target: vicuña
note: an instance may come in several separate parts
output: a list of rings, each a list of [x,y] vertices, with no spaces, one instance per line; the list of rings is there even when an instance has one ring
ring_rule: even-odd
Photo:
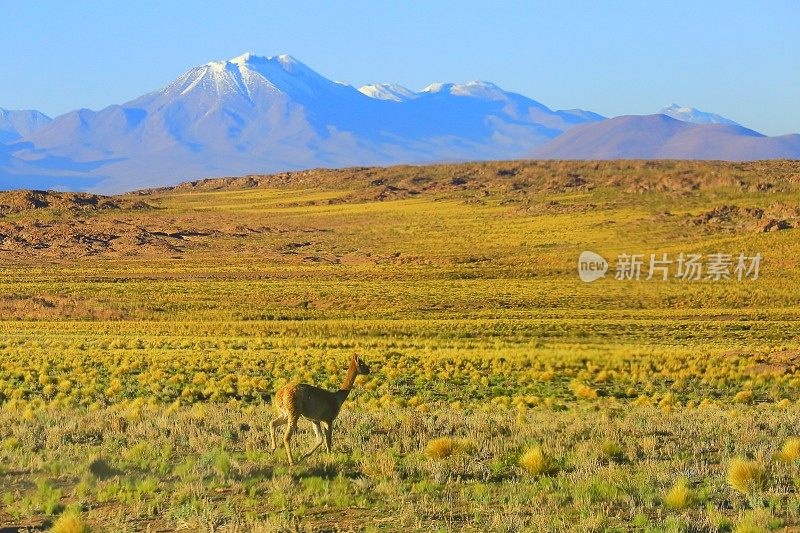
[[[332,392],[306,383],[290,383],[283,387],[275,394],[274,404],[279,415],[270,422],[271,448],[274,452],[276,448],[276,428],[284,424],[288,424],[284,434],[284,441],[290,466],[294,463],[291,447],[291,438],[296,430],[300,416],[311,421],[317,441],[315,446],[300,459],[304,459],[316,451],[324,441],[328,452],[331,452],[333,423],[340,411],[342,405],[349,395],[358,374],[365,375],[370,373],[370,368],[358,357],[353,355],[344,382],[338,391]]]

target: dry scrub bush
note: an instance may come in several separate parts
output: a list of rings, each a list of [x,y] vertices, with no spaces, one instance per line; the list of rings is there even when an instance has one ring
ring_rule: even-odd
[[[424,453],[429,457],[435,459],[440,459],[448,457],[453,454],[456,448],[453,439],[446,437],[439,437],[441,438],[434,439],[429,442]]]
[[[800,438],[794,437],[787,440],[784,444],[783,448],[779,454],[779,458],[785,462],[789,463],[795,461],[800,458]]]
[[[91,529],[83,520],[78,510],[74,509],[69,509],[60,515],[49,531],[51,533],[91,533]]]
[[[547,474],[551,469],[551,463],[549,459],[544,453],[540,446],[536,445],[527,449],[520,458],[519,463],[527,473],[536,476]]]
[[[736,457],[731,462],[728,472],[728,482],[731,487],[740,492],[747,494],[758,491],[765,486],[767,479],[765,468],[759,461],[749,461],[740,457]]]
[[[598,392],[594,389],[583,383],[579,382],[574,382],[569,386],[575,396],[579,399],[596,399],[598,396]]]
[[[683,510],[691,506],[694,501],[694,494],[689,486],[688,481],[684,478],[680,478],[669,490],[664,497],[664,502],[667,507],[674,510]]]
[[[426,447],[425,454],[429,457],[435,459],[442,459],[455,454],[466,454],[471,455],[477,452],[478,448],[476,443],[471,439],[463,439],[455,440],[449,437],[440,437],[430,441]]]

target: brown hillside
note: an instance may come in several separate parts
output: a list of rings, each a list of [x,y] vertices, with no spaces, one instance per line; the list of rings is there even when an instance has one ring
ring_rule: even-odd
[[[637,204],[657,216],[672,216],[663,205],[670,198],[692,205],[701,195],[704,199],[692,213],[679,216],[690,232],[773,231],[800,227],[800,210],[796,201],[788,201],[800,187],[800,161],[771,161],[742,163],[675,161],[506,161],[456,164],[310,170],[266,175],[200,180],[168,188],[151,189],[115,196],[46,191],[15,191],[0,193],[0,256],[8,259],[102,257],[179,257],[187,254],[220,251],[256,254],[285,260],[338,262],[349,252],[337,249],[333,237],[316,239],[328,244],[311,247],[312,236],[331,232],[328,220],[298,226],[297,219],[278,217],[263,206],[240,210],[238,201],[256,202],[260,197],[256,190],[302,191],[271,202],[274,209],[378,202],[415,198],[504,207],[506,217],[543,217]],[[379,258],[349,251],[351,260],[371,262]],[[238,200],[228,201],[214,192],[237,193]],[[731,205],[730,195],[745,199],[748,205]],[[308,190],[332,194],[312,195]],[[719,194],[730,196],[726,203]]]

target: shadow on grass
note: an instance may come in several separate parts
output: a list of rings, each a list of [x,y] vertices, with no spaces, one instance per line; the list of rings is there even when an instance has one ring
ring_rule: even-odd
[[[99,458],[91,462],[88,467],[89,472],[98,479],[105,480],[115,476],[119,476],[124,474],[124,472],[111,466],[106,460]]]
[[[276,472],[276,469],[272,467],[260,467],[252,470],[248,470],[246,473],[233,475],[232,474],[231,479],[241,482],[243,481],[264,480],[273,478]]]
[[[331,480],[340,476],[349,479],[355,479],[365,476],[360,470],[344,468],[340,465],[323,464],[306,467],[304,471],[300,472],[294,472],[291,474],[294,479],[299,480],[304,478],[315,477]]]
[[[52,526],[52,522],[48,521],[46,521],[36,524],[32,524],[21,526],[0,526],[0,533],[26,533],[33,530],[39,531],[43,531],[48,529]]]

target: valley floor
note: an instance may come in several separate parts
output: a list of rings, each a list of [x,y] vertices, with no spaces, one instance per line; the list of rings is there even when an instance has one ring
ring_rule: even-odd
[[[0,205],[0,529],[76,531],[85,523],[95,531],[281,531],[417,530],[448,531],[792,531],[800,526],[800,290],[800,181],[800,163],[778,161],[739,164],[680,162],[514,162],[324,171],[203,182],[107,199],[43,193],[2,193]],[[283,450],[269,452],[267,431],[273,392],[292,379],[336,389],[354,352],[374,370],[359,378],[334,431],[334,453],[321,452],[290,468]],[[624,253],[676,257],[682,254],[763,255],[759,277],[685,280],[671,267],[669,279],[616,279],[616,260]],[[588,249],[609,260],[608,275],[589,284],[578,279],[577,257]],[[296,449],[311,447],[312,433],[302,423]]]
[[[319,452],[291,468],[282,449],[270,454],[268,424],[273,412],[266,406],[240,407],[202,404],[174,409],[144,405],[90,411],[52,408],[26,417],[6,410],[2,412],[2,426],[11,429],[3,444],[5,458],[2,485],[5,496],[0,522],[39,528],[51,523],[64,509],[81,508],[84,520],[104,531],[335,531],[339,530],[490,531],[765,531],[798,524],[797,468],[800,440],[784,452],[783,447],[797,430],[799,407],[679,410],[669,412],[653,406],[628,407],[602,403],[555,411],[549,409],[499,410],[491,406],[456,410],[438,406],[422,412],[414,408],[346,409],[336,427],[333,453]],[[294,449],[310,449],[314,434],[302,423]],[[741,474],[734,471],[736,458],[753,457]],[[531,448],[541,451],[541,459],[531,460],[519,462]]]

